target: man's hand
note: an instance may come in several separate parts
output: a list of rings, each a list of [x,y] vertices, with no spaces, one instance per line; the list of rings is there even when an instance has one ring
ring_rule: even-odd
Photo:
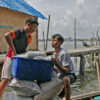
[[[54,58],[52,57],[51,59],[52,63],[56,65],[60,63],[59,62],[58,58]]]
[[[58,68],[61,72],[66,74],[67,72],[68,74],[69,69],[68,71],[67,67],[63,66],[60,65],[58,58],[53,58],[52,56],[51,60],[52,62],[55,66],[56,68],[57,66],[57,70]],[[55,67],[54,69],[56,70]]]
[[[56,65],[57,64],[59,60],[57,58],[53,58],[52,56],[51,60],[54,65],[54,69],[56,73],[58,73],[58,69]]]
[[[46,55],[49,56],[49,55],[53,55],[54,51],[46,51]]]
[[[16,56],[16,54],[17,56],[16,51],[14,47],[12,50],[12,57]]]

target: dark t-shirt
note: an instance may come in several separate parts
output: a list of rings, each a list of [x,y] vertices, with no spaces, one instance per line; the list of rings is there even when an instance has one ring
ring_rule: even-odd
[[[23,29],[16,29],[15,31],[14,29],[15,37],[13,40],[13,43],[15,47],[17,54],[24,53],[26,50],[28,43],[25,30]]]
[[[10,31],[11,34],[13,39],[13,43],[16,50],[16,53],[19,54],[26,52],[26,49],[28,45],[31,41],[32,36],[30,33],[28,38],[26,35],[26,33],[24,29],[17,29],[13,31]],[[10,48],[7,53],[8,58],[9,57],[12,57],[12,49]]]

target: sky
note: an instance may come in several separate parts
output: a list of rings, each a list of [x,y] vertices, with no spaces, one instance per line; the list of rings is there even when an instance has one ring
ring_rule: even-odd
[[[66,38],[70,37],[74,38],[74,22],[76,17],[76,37],[79,38],[83,39],[88,38],[96,37],[97,30],[100,31],[100,0],[24,0],[28,3],[33,7],[40,12],[45,16],[48,18],[49,13],[50,15],[50,26],[49,37],[53,36],[51,35],[57,33],[61,34]],[[48,21],[39,18],[39,35],[38,35],[41,40],[43,37],[42,32],[44,31],[46,38],[47,31],[47,27]],[[97,33],[100,35],[100,32]]]

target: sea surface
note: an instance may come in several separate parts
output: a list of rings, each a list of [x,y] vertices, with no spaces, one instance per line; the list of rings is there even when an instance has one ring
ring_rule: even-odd
[[[72,86],[71,84],[72,90],[72,95],[77,95],[93,91],[100,89],[98,83],[96,71],[96,67],[92,64],[93,61],[91,59],[91,55],[88,55],[84,57],[86,58],[85,61],[86,59],[85,68],[85,74],[83,75],[79,75],[79,73],[80,59],[78,56],[77,58],[71,57],[72,60],[74,65],[75,70],[77,77],[77,79],[76,84],[75,82]],[[67,50],[73,49],[74,47],[74,42],[72,41],[65,41],[62,46],[64,48]],[[39,50],[42,51],[44,50],[44,43],[43,41],[39,41]],[[82,42],[81,41],[77,41],[77,48],[83,48]],[[54,49],[52,47],[51,45],[51,41],[49,41],[48,44],[48,49],[49,51]],[[12,91],[11,90],[10,88],[6,88],[4,95],[5,94]],[[12,98],[9,100],[14,100],[13,95]],[[2,100],[6,100],[7,99],[3,99],[3,98],[7,98],[5,97],[2,98]],[[7,96],[9,96],[8,94]]]

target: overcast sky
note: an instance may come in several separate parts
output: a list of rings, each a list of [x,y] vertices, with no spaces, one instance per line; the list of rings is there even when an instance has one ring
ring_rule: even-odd
[[[52,34],[57,33],[63,34],[63,36],[67,38],[70,37],[74,38],[74,21],[76,17],[76,28],[77,38],[90,38],[94,36],[92,35],[96,36],[97,29],[99,32],[100,30],[100,0],[24,0],[27,2],[37,10],[41,12],[42,14],[48,18],[49,13],[51,15],[50,30],[49,36],[50,38]],[[46,35],[47,29],[47,20],[43,20],[39,18],[39,24],[40,22],[39,29],[39,38],[42,38],[42,31],[44,31]],[[100,31],[99,34],[100,36]]]

